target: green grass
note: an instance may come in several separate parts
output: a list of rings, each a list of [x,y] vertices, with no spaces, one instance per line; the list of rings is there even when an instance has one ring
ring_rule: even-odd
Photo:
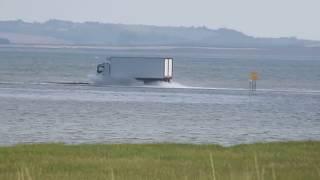
[[[133,180],[138,179],[189,180],[193,179],[214,180],[320,180],[320,142],[289,142],[287,143],[274,143],[242,145],[227,148],[215,145],[195,145],[173,144],[147,144],[85,145],[44,144],[30,145],[19,145],[11,147],[0,147],[0,180],[48,180],[55,179],[60,180],[103,179],[117,180],[124,179]]]

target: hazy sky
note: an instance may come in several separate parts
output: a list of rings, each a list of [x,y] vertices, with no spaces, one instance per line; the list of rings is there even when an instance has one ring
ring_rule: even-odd
[[[117,23],[158,25],[181,26],[206,26],[210,28],[216,28],[225,27],[239,30],[247,34],[262,37],[296,36],[300,38],[313,39],[320,40],[320,0],[0,0],[0,20],[9,20],[20,19],[31,22],[34,21],[42,22],[51,19],[55,19],[70,20],[79,22],[88,21],[95,21]]]

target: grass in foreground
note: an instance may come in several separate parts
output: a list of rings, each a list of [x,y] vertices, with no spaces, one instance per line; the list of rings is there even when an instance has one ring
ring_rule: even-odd
[[[172,179],[177,180],[181,179],[186,180],[194,179],[213,180],[320,180],[320,142],[289,142],[287,143],[273,143],[263,144],[241,145],[227,148],[215,145],[193,145],[171,144],[139,144],[131,145],[127,144],[107,145],[74,145],[52,144],[24,145],[19,145],[12,147],[0,147],[0,179],[9,180],[49,180],[53,179],[64,180],[97,179],[108,179],[112,180],[127,179],[131,180],[142,179],[160,179],[167,180]]]

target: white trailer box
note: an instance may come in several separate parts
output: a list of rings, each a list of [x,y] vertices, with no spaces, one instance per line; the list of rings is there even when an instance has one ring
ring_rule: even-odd
[[[145,57],[112,57],[108,59],[108,62],[101,64],[99,64],[97,68],[97,72],[109,77],[114,80],[133,80],[131,79],[139,80],[144,82],[161,81],[165,81],[169,82],[172,78],[173,74],[173,62],[172,58],[167,58]]]

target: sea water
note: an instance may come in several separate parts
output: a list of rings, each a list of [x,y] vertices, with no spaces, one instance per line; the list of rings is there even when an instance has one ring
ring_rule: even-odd
[[[84,143],[158,143],[162,142],[181,143],[215,143],[225,145],[260,142],[299,140],[320,140],[320,48],[240,49],[158,47],[148,48],[113,47],[95,48],[54,48],[0,47],[0,145],[10,145],[20,143],[60,142],[73,144]],[[97,82],[96,65],[103,62],[110,56],[139,56],[174,57],[174,79],[172,83],[158,83],[147,85],[139,84],[128,86],[105,85]],[[249,91],[249,74],[253,71],[258,72],[257,91],[253,92]]]

